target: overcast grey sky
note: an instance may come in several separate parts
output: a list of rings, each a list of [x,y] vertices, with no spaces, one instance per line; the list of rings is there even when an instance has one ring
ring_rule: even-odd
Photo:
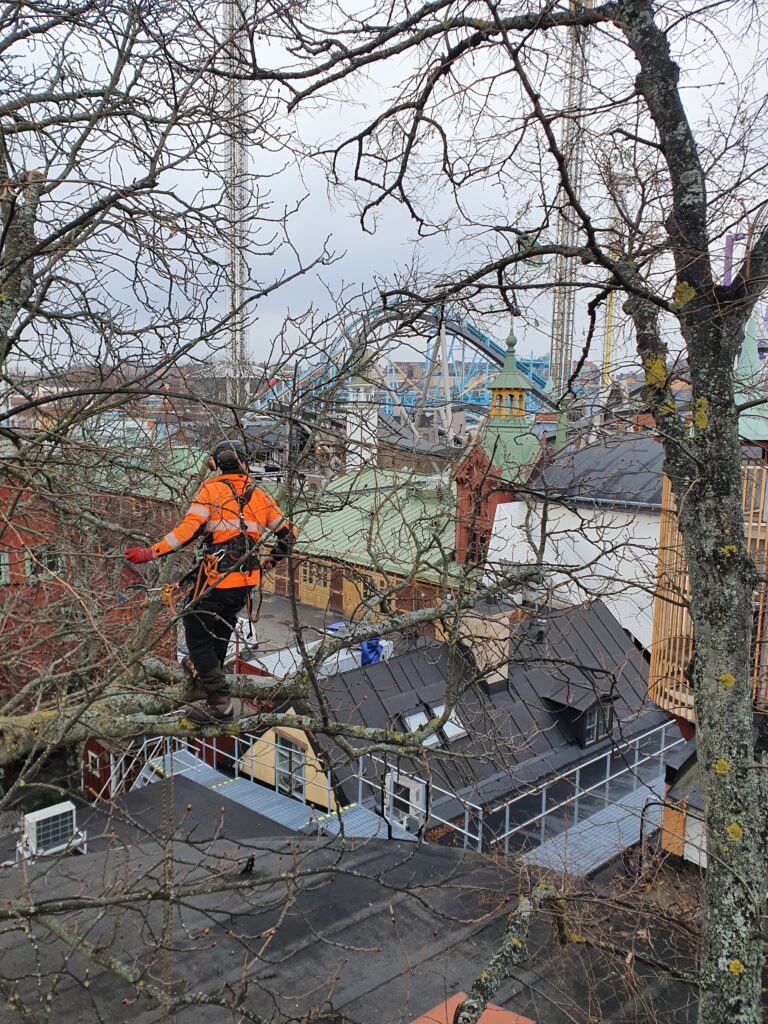
[[[392,279],[399,270],[417,264],[422,271],[443,273],[462,266],[461,230],[452,235],[417,240],[415,226],[403,207],[391,200],[378,211],[373,235],[363,232],[357,216],[355,200],[349,189],[339,190],[328,186],[319,167],[303,160],[300,168],[289,158],[285,169],[272,183],[274,204],[290,203],[301,190],[307,191],[307,199],[293,222],[292,236],[306,255],[329,235],[331,247],[339,254],[339,261],[275,293],[259,305],[258,320],[250,334],[251,351],[256,358],[264,358],[289,309],[295,315],[311,302],[328,314],[334,309],[331,295],[345,291],[348,297]],[[683,93],[690,117],[706,132],[714,111],[723,110],[742,80],[755,70],[762,48],[758,33],[740,43],[737,54],[718,47],[705,26],[674,35],[683,70]],[[345,101],[301,110],[294,125],[305,143],[320,143],[351,134],[367,121],[393,96],[409,68],[401,61],[370,72],[359,87],[347,93]],[[552,301],[549,293],[531,302],[517,326],[521,353],[544,354],[548,351]],[[507,199],[489,182],[472,197],[480,216]],[[633,361],[634,344],[618,310],[617,358]],[[506,332],[506,324],[497,317],[484,317],[481,311],[472,319],[500,340]],[[533,161],[529,182],[520,181],[521,194],[537,188],[542,170]],[[578,316],[576,349],[584,333],[584,315]],[[601,40],[594,39],[592,57],[599,67]],[[434,198],[438,213],[445,197]],[[562,92],[559,84],[553,85],[553,97]],[[601,358],[598,346],[593,358]],[[252,153],[252,161],[263,157]],[[544,181],[552,171],[544,170]]]

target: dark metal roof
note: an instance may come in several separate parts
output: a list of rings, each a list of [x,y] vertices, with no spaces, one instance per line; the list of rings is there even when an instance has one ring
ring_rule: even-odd
[[[378,416],[378,439],[380,443],[417,455],[429,456],[441,459],[454,459],[462,452],[462,448],[440,441],[433,443],[422,438],[410,423],[405,423],[389,413],[380,410]]]
[[[212,842],[178,841],[174,847],[174,885],[191,890],[171,916],[173,990],[193,997],[176,1011],[177,1024],[224,1024],[234,1019],[311,1020],[407,1024],[458,991],[465,991],[499,948],[507,913],[532,884],[528,871],[521,878],[517,858],[495,859],[440,846],[377,841],[346,845],[307,837],[232,842],[225,832]],[[119,841],[97,852],[39,863],[28,873],[12,869],[0,874],[0,893],[4,899],[39,904],[56,916],[55,899],[69,896],[83,905],[58,916],[66,928],[140,973],[147,985],[163,986],[162,945],[166,901],[158,897],[164,870],[162,843],[151,841],[123,846]],[[693,953],[679,935],[661,970],[637,957],[643,969],[628,971],[623,956],[604,956],[594,943],[558,943],[548,914],[532,919],[529,961],[495,992],[493,1003],[547,1024],[573,1024],[575,1006],[588,1005],[605,1021],[626,1021],[630,1005],[634,1024],[689,1024],[695,1015],[690,988],[670,979],[669,964],[690,968]],[[130,1021],[134,1024],[155,1024],[160,1015],[156,1002],[50,933],[32,917],[29,936],[17,924],[0,934],[0,973],[13,981],[14,998],[30,1009],[29,1019]],[[625,944],[628,933],[636,950],[647,927],[647,940],[669,951],[669,935],[660,935],[657,905],[611,912],[611,903],[596,900],[579,914],[579,930],[604,942]],[[250,853],[256,860],[250,877],[239,874]],[[190,824],[205,825],[191,801]],[[147,791],[159,805],[162,786],[153,784]],[[105,912],[97,900],[123,899]],[[124,898],[145,891],[147,899]],[[222,883],[240,887],[219,892]]]
[[[563,449],[549,466],[542,471],[531,484],[532,489],[555,500],[564,499],[580,503],[637,504],[650,507],[660,507],[664,456],[663,447],[654,436],[647,434],[630,434],[617,436],[577,448],[572,444]]]
[[[132,845],[162,834],[163,828],[171,827],[177,840],[204,843],[210,842],[222,835],[234,840],[283,836],[291,833],[273,820],[197,783],[182,775],[174,777],[174,798],[166,805],[173,810],[172,827],[170,816],[166,822],[163,816],[162,798],[163,782],[156,782],[118,797],[109,805],[79,807],[77,813],[78,826],[87,829],[89,851],[97,851],[120,844]]]
[[[423,709],[431,718],[436,705],[443,704],[446,687],[458,692],[457,713],[468,735],[429,747],[430,769],[438,785],[467,798],[484,803],[595,755],[609,745],[609,739],[584,750],[575,739],[567,717],[548,699],[556,692],[572,711],[581,711],[600,700],[611,696],[617,735],[628,736],[659,723],[667,717],[647,700],[647,659],[599,600],[585,606],[555,611],[549,618],[545,643],[537,644],[528,637],[528,625],[521,626],[511,639],[507,687],[490,695],[476,677],[473,662],[460,652],[454,655],[446,644],[430,645],[386,662],[345,673],[323,681],[323,695],[334,719],[373,728],[392,727],[402,731],[405,716]],[[341,782],[345,781],[344,761],[337,750],[330,750]]]

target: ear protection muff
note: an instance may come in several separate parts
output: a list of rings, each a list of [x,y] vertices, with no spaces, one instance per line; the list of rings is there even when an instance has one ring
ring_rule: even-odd
[[[224,440],[215,446],[209,458],[208,465],[211,470],[227,473],[247,472],[247,454],[243,445],[236,441],[228,441]]]

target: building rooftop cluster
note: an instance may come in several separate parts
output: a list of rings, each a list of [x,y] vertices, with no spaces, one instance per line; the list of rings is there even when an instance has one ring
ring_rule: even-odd
[[[525,939],[530,956],[498,989],[483,1024],[555,1024],[576,1019],[586,1003],[600,1007],[600,1020],[688,1022],[696,1016],[690,981],[696,941],[658,907],[685,892],[686,914],[697,913],[700,886],[669,856],[707,865],[695,752],[695,721],[686,678],[690,623],[659,601],[662,585],[685,591],[685,560],[659,561],[678,550],[662,445],[649,424],[640,386],[618,381],[596,407],[590,389],[559,405],[521,369],[511,333],[484,418],[449,422],[437,408],[379,408],[359,381],[352,399],[298,418],[264,407],[241,424],[260,486],[276,495],[299,532],[289,557],[265,576],[256,609],[238,623],[227,664],[241,677],[303,675],[310,681],[303,700],[243,699],[241,713],[257,726],[211,739],[145,735],[120,741],[91,736],[82,747],[81,856],[60,857],[32,880],[16,869],[20,839],[8,831],[0,896],[9,902],[72,899],[71,933],[34,924],[47,951],[37,975],[26,970],[28,939],[11,929],[0,944],[0,975],[16,971],[25,1000],[55,976],[48,1010],[121,1019],[117,1006],[132,1006],[130,1020],[150,1020],[176,982],[205,1004],[234,991],[242,1017],[309,1019],[322,1007],[332,1019],[448,1024],[461,994],[487,966],[517,903],[536,880],[556,880],[570,906],[538,917]],[[64,467],[36,408],[18,413],[23,446],[67,484],[55,509],[25,480],[17,443],[2,451],[3,487],[21,509],[0,545],[0,594],[42,603],[63,591],[65,575],[83,562],[83,512],[100,517],[98,553],[109,563],[115,536],[172,520],[204,471],[211,421],[178,411],[195,374],[168,374],[156,416],[139,396],[117,415],[143,425],[136,435],[116,437],[100,422],[72,438]],[[745,473],[763,473],[768,443],[762,366],[750,327],[738,369]],[[136,623],[131,601],[138,589],[143,612],[154,581],[112,566],[122,625]],[[95,878],[98,893],[148,892],[146,902],[114,917],[97,913],[82,894]],[[85,940],[108,947],[129,974],[102,960],[95,974],[74,949]],[[181,900],[170,913],[157,895],[170,863]],[[677,366],[674,391],[682,411],[690,404],[685,367]],[[400,373],[418,383],[418,369],[403,365]],[[135,1001],[139,978],[149,1002]],[[44,394],[27,382],[23,395]]]

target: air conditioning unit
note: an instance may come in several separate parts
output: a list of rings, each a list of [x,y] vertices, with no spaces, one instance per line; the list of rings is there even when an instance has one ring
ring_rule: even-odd
[[[18,853],[25,858],[55,854],[70,848],[85,847],[85,833],[77,830],[75,805],[69,800],[24,815],[23,822],[22,839],[18,846]]]

